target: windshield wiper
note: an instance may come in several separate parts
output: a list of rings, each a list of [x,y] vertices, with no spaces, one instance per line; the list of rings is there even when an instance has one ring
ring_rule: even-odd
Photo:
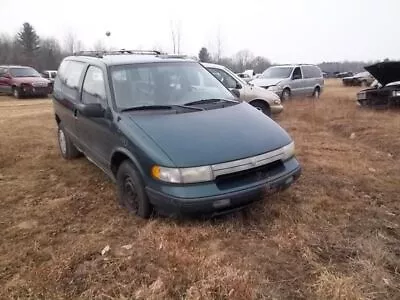
[[[121,112],[131,111],[140,110],[166,110],[171,109],[182,108],[194,110],[204,110],[201,108],[190,107],[183,105],[144,105],[142,106],[138,106],[127,108],[121,109]]]
[[[214,103],[225,102],[238,103],[237,101],[233,100],[224,99],[216,98],[211,98],[209,99],[204,99],[190,102],[183,104],[186,106],[196,105],[201,104],[205,104]]]

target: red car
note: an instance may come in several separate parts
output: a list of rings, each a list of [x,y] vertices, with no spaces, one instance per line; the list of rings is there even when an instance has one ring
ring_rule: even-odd
[[[30,67],[22,66],[0,66],[0,93],[12,94],[15,98],[20,98],[24,96],[40,96],[47,97],[48,94],[51,93],[51,86],[50,81],[42,77],[39,72],[34,69]]]

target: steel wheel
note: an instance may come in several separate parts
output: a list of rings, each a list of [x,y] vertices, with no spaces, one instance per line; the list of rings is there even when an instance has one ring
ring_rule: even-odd
[[[135,213],[138,211],[139,205],[138,196],[136,188],[134,183],[131,177],[127,176],[124,181],[124,190],[123,194],[124,206],[126,206],[130,211]]]
[[[58,130],[58,139],[60,150],[61,151],[63,156],[66,156],[67,154],[67,145],[66,138],[64,132],[60,127]]]
[[[284,91],[282,93],[282,97],[281,97],[283,101],[289,100],[291,95],[290,90],[288,89],[284,89]]]

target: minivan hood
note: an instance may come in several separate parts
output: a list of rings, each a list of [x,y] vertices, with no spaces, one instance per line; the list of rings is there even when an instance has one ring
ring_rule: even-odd
[[[396,61],[398,62],[383,62],[368,66],[364,67],[378,82],[384,86],[391,82],[400,81],[400,62]]]
[[[228,107],[210,110],[178,114],[142,115],[135,113],[130,113],[130,118],[161,148],[177,167],[188,167],[208,165],[240,159],[257,155],[277,149],[290,143],[292,138],[274,121],[250,105],[245,102]]]
[[[281,78],[258,78],[253,80],[249,83],[256,85],[256,86],[260,86],[262,87],[276,85],[280,83],[283,79]]]

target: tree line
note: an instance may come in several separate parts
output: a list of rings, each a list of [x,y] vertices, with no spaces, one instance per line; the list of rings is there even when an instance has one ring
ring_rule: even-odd
[[[38,70],[53,69],[57,69],[63,58],[76,52],[85,49],[82,41],[76,38],[73,33],[67,33],[62,44],[56,38],[50,37],[41,38],[31,24],[26,22],[14,36],[0,33],[0,64],[12,64],[32,66]],[[234,55],[230,57],[224,57],[222,54],[221,37],[218,31],[216,50],[212,55],[206,47],[201,48],[197,58],[201,61],[215,63],[223,65],[237,73],[250,69],[257,73],[261,73],[272,65],[271,61],[267,58],[263,56],[257,56],[247,49],[240,50]],[[351,71],[356,72],[362,71],[364,66],[374,62],[346,62],[324,62],[319,65],[323,71],[330,73]],[[181,53],[180,44],[181,40],[180,27],[180,23],[174,26],[171,25],[171,31],[174,53]],[[103,42],[99,40],[93,45],[92,50],[107,50]]]

